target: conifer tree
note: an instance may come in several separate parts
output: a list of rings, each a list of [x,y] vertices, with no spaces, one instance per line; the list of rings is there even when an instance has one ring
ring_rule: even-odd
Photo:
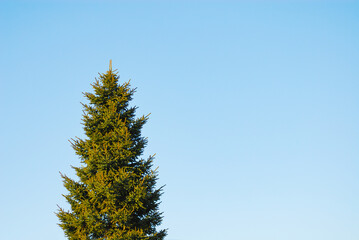
[[[156,188],[157,171],[152,169],[154,155],[144,159],[142,156],[147,140],[141,136],[141,129],[148,119],[148,115],[136,118],[135,113],[137,107],[128,105],[135,91],[128,82],[120,84],[117,72],[112,70],[110,61],[110,69],[104,74],[99,74],[99,78],[92,84],[95,93],[83,93],[90,103],[83,104],[84,112],[82,121],[86,137],[85,139],[76,138],[71,140],[72,147],[81,160],[82,166],[74,168],[79,179],[74,180],[62,174],[64,185],[68,192],[65,197],[70,206],[70,210],[66,211],[60,206],[56,214],[60,221],[59,225],[64,231],[67,238],[72,240],[162,240],[166,235],[166,230],[157,230],[156,227],[162,222],[162,215],[159,211],[159,200],[162,193],[162,187]]]

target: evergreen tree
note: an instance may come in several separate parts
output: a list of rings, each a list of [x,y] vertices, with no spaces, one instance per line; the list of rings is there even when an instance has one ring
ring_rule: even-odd
[[[95,93],[84,93],[85,97],[89,100],[89,104],[84,104],[83,124],[86,137],[85,139],[76,138],[71,140],[72,147],[81,160],[82,166],[74,168],[79,180],[75,180],[61,174],[65,187],[69,193],[64,195],[72,210],[66,211],[59,207],[57,214],[60,221],[59,225],[64,231],[68,239],[74,240],[162,240],[166,235],[166,230],[157,231],[156,227],[162,222],[162,215],[159,211],[159,200],[162,193],[162,187],[156,189],[157,171],[151,169],[154,155],[145,159],[141,158],[147,139],[141,136],[141,130],[149,116],[135,117],[136,108],[129,105],[135,90],[130,88],[129,81],[119,85],[119,76],[113,71],[110,62],[110,69],[105,74],[101,74],[92,85]]]

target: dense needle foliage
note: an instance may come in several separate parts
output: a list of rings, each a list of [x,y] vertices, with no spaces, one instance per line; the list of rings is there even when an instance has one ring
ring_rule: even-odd
[[[162,216],[158,209],[162,188],[156,188],[157,172],[151,169],[154,155],[146,159],[141,158],[147,141],[141,134],[141,129],[148,119],[148,115],[136,118],[135,113],[136,108],[129,105],[135,90],[130,88],[129,81],[119,85],[119,77],[110,67],[109,71],[99,76],[93,84],[94,93],[83,93],[90,103],[83,104],[84,110],[83,120],[84,130],[87,137],[83,139],[77,138],[71,141],[73,148],[82,161],[82,167],[74,167],[79,180],[70,179],[67,175],[62,175],[68,194],[64,195],[71,208],[68,212],[61,207],[56,214],[60,221],[59,225],[64,231],[69,240],[162,240],[166,235],[166,230],[157,231],[155,227],[161,224]]]

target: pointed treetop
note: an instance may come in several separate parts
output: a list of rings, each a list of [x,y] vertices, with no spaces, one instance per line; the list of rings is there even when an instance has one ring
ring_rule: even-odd
[[[110,58],[109,67],[109,71],[112,71],[112,60]]]

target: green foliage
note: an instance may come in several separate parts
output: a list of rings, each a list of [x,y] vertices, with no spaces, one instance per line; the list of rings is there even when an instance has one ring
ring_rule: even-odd
[[[130,107],[128,102],[132,99],[135,89],[130,88],[129,82],[118,84],[118,74],[110,69],[92,84],[95,93],[84,93],[85,97],[89,100],[89,104],[83,104],[84,109],[83,122],[86,139],[71,139],[72,146],[82,163],[82,167],[74,167],[79,180],[75,181],[64,175],[61,175],[64,180],[64,185],[69,193],[64,196],[72,208],[68,212],[60,207],[56,214],[60,221],[59,225],[64,231],[68,239],[77,240],[162,240],[166,235],[166,230],[157,231],[155,227],[161,224],[162,216],[158,209],[162,188],[156,188],[157,172],[151,170],[154,155],[145,160],[141,158],[147,139],[141,136],[141,130],[149,116],[135,117],[136,107]]]

